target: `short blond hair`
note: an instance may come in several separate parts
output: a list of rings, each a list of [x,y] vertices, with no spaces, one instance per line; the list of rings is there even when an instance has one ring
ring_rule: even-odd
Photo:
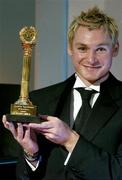
[[[85,12],[83,10],[80,14],[80,15],[75,18],[74,19],[70,25],[69,27],[68,34],[68,43],[71,48],[73,40],[74,39],[74,35],[77,30],[80,26],[87,27],[89,30],[98,29],[101,27],[104,27],[108,32],[112,41],[113,45],[118,41],[118,37],[119,33],[118,27],[114,19],[108,16],[96,6],[91,9],[87,9],[89,10]]]

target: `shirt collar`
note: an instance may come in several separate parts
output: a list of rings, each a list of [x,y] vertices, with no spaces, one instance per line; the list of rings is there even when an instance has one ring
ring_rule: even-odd
[[[97,81],[97,84],[93,84],[87,87],[84,83],[78,76],[75,72],[76,80],[73,87],[74,88],[82,87],[89,90],[93,90],[92,89],[98,92],[100,92],[100,82]]]

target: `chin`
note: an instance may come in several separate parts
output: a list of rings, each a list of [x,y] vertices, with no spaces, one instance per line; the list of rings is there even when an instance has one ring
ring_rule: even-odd
[[[97,80],[96,78],[94,79],[90,77],[89,78],[85,78],[87,82],[89,82],[91,84],[95,83]]]

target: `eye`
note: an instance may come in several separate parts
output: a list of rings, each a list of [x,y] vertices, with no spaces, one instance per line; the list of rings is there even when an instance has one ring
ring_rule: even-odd
[[[81,52],[86,52],[87,51],[87,47],[83,47],[85,46],[81,47],[78,47],[78,50]]]
[[[103,47],[99,47],[97,50],[97,52],[103,52],[107,51],[107,49]]]

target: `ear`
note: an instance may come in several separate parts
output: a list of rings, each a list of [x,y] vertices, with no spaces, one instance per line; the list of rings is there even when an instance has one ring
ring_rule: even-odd
[[[113,57],[116,57],[118,55],[119,49],[119,42],[117,40],[117,42],[113,47]]]
[[[72,56],[72,51],[71,46],[68,45],[68,46],[67,50],[69,55]]]

